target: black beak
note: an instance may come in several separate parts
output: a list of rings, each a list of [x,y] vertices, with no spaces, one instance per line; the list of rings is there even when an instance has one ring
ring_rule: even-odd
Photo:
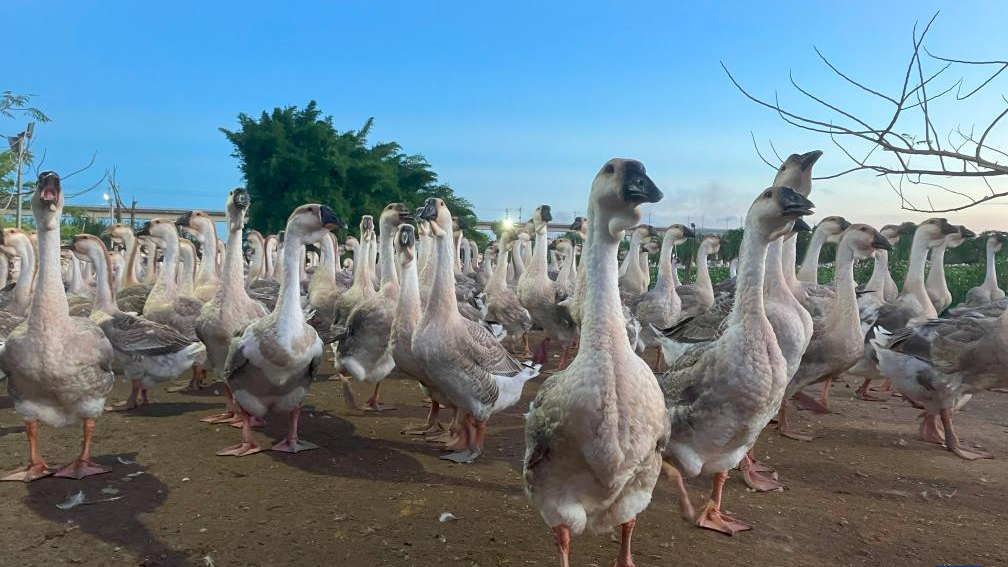
[[[791,189],[786,187],[782,187],[778,201],[785,216],[800,216],[811,215],[814,204],[804,196]]]
[[[321,204],[320,209],[320,218],[323,225],[329,230],[338,229],[343,229],[347,228],[346,223],[341,219],[327,206]]]
[[[174,223],[178,226],[189,226],[193,212],[189,211],[178,217]]]
[[[804,171],[809,169],[824,153],[820,150],[815,150],[801,155],[799,158],[799,163],[800,169]]]
[[[61,243],[60,249],[63,250],[72,252],[74,250],[73,243],[72,241],[66,241]]]
[[[972,238],[977,237],[975,233],[964,226],[960,225],[959,230],[960,234],[965,238]]]
[[[551,209],[550,205],[542,205],[540,208],[540,216],[543,222],[548,222],[552,220]]]
[[[651,179],[646,175],[637,173],[629,179],[625,181],[623,192],[624,200],[632,204],[654,203],[659,201],[663,198],[663,194],[657,187]]]
[[[151,223],[148,220],[136,233],[136,237],[145,236],[150,236]]]
[[[845,219],[841,218],[841,223],[840,223],[842,231],[843,230],[845,230],[851,226],[851,223]]]
[[[799,217],[799,218],[794,221],[793,232],[812,232],[812,227],[803,219]]]
[[[948,223],[947,219],[941,217],[940,222],[941,233],[944,235],[954,234],[958,232],[959,228],[955,226]]]
[[[412,248],[415,244],[415,228],[409,224],[405,224],[399,227],[398,237],[400,245],[404,248]]]
[[[569,229],[573,231],[576,231],[580,229],[582,222],[582,217],[576,217],[575,219],[570,226]]]
[[[876,233],[872,243],[872,248],[884,250],[891,251],[893,250],[892,246],[888,240],[885,237],[878,233]]]
[[[415,219],[419,219],[423,220],[422,218],[422,214],[424,210],[425,207],[419,207],[415,210],[414,217]]]
[[[248,208],[250,204],[250,199],[248,191],[242,188],[235,188],[232,195],[232,200],[235,205],[236,206],[243,209]]]
[[[690,228],[688,227],[683,227],[683,236],[687,238],[692,238],[696,236],[695,232]]]
[[[414,215],[407,210],[404,209],[400,211],[399,216],[400,223],[409,223],[414,221]]]
[[[362,220],[361,227],[363,231],[370,231],[374,229],[374,224],[373,217],[369,216],[365,216]]]
[[[437,200],[434,198],[429,198],[425,203],[425,205],[420,213],[419,218],[428,221],[435,221],[437,218]]]
[[[552,240],[554,241],[550,241],[548,245],[548,249],[553,250],[557,249],[556,248],[556,240]]]

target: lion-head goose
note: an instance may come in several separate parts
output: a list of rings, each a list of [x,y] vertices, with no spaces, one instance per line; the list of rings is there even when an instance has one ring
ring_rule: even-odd
[[[202,211],[196,210],[185,213],[175,221],[180,225],[188,227],[196,232],[197,238],[201,245],[202,254],[195,276],[193,296],[205,302],[213,298],[219,284],[219,276],[217,266],[219,240],[217,234],[216,224],[211,217]]]
[[[529,311],[523,306],[514,290],[507,285],[507,268],[510,263],[509,258],[511,245],[514,241],[514,234],[510,231],[505,231],[501,236],[497,246],[497,266],[484,290],[488,310],[486,320],[500,324],[504,329],[511,343],[512,350],[518,353],[518,342],[527,340],[526,335],[532,327],[532,320]],[[531,356],[526,342],[524,342],[524,356]]]
[[[518,281],[517,295],[523,306],[528,310],[533,322],[543,328],[544,337],[537,350],[535,361],[543,365],[548,359],[551,341],[557,341],[564,350],[558,367],[563,369],[567,360],[568,352],[577,337],[577,327],[569,317],[569,313],[557,304],[565,299],[562,287],[548,277],[547,251],[548,247],[547,239],[548,223],[552,218],[549,205],[541,205],[534,210],[533,221],[536,237],[532,261]]]
[[[106,397],[113,387],[114,377],[112,371],[113,349],[100,328],[88,319],[70,317],[61,277],[60,254],[60,222],[64,201],[59,175],[44,171],[39,177],[31,202],[38,233],[39,268],[36,288],[31,300],[26,321],[11,333],[0,356],[0,368],[7,377],[9,394],[16,410],[24,418],[29,445],[30,464],[7,475],[2,480],[30,481],[55,473],[38,452],[37,436],[40,422],[56,427],[83,420],[83,443],[80,455],[69,465],[54,474],[58,476],[78,479],[110,470],[90,461],[91,440],[97,418],[102,412]]]
[[[968,460],[994,457],[991,453],[974,444],[958,439],[953,427],[953,415],[975,394],[991,388],[1008,386],[1008,316],[1008,310],[997,317],[968,317],[934,320],[900,329],[891,335],[882,332],[872,341],[878,357],[879,368],[899,392],[925,407],[924,424],[920,432],[931,431],[929,441],[941,444],[961,458]],[[941,429],[933,422],[940,419]]]
[[[381,286],[378,293],[358,304],[349,314],[345,327],[337,333],[337,341],[333,346],[336,369],[359,381],[365,381],[375,385],[365,407],[366,411],[382,411],[396,408],[380,404],[379,393],[381,381],[395,368],[395,363],[388,349],[391,328],[400,289],[400,282],[397,274],[393,241],[400,225],[414,220],[410,211],[403,203],[393,203],[386,206],[379,217],[379,259],[381,266]]]
[[[837,242],[840,235],[852,224],[840,216],[830,216],[825,218],[815,227],[797,276],[798,280],[807,283],[818,284],[819,259],[823,245],[828,242]]]
[[[874,228],[864,224],[849,224],[841,235],[837,248],[834,283],[836,292],[832,305],[824,315],[813,318],[813,334],[796,373],[788,384],[778,417],[778,429],[781,434],[800,440],[811,440],[807,437],[789,431],[786,402],[809,385],[829,379],[840,374],[858,362],[864,350],[864,333],[857,301],[854,271],[855,260],[871,257],[876,249],[891,250],[891,244]],[[826,407],[828,389],[824,388],[821,404]]]
[[[109,410],[130,410],[149,403],[148,390],[156,384],[176,378],[195,363],[204,350],[203,344],[192,341],[170,327],[121,311],[115,301],[115,291],[110,282],[111,262],[109,253],[104,243],[97,237],[86,234],[78,234],[72,238],[72,248],[81,260],[88,261],[95,268],[97,284],[95,301],[89,317],[93,322],[99,325],[115,351],[115,356],[132,386],[130,396],[125,402],[111,406]]]
[[[269,412],[288,413],[291,421],[285,439],[272,446],[272,450],[295,453],[317,447],[298,438],[298,423],[301,404],[316,374],[322,358],[323,345],[316,332],[305,320],[300,300],[299,264],[305,242],[317,242],[325,231],[346,226],[327,206],[309,203],[294,210],[288,220],[283,245],[280,294],[275,308],[271,313],[251,323],[232,339],[225,364],[224,376],[242,413],[242,439],[240,443],[216,452],[221,456],[245,456],[261,451],[251,434],[252,417],[262,418]]]
[[[222,270],[214,295],[202,308],[195,322],[195,332],[206,348],[208,366],[220,377],[224,377],[229,347],[234,336],[252,322],[265,316],[268,312],[264,305],[252,299],[245,286],[242,245],[242,234],[245,224],[245,215],[250,205],[249,193],[244,189],[237,188],[229,192],[226,202],[228,240],[225,249]],[[240,419],[233,402],[233,396],[230,389],[225,389],[226,407],[223,413],[206,417],[200,420],[209,423],[238,423]]]
[[[1005,293],[998,285],[996,269],[996,255],[1008,241],[1008,234],[1001,232],[991,231],[986,234],[986,275],[982,284],[969,290],[964,300],[960,305],[964,307],[980,307],[1001,299],[1005,297]]]
[[[637,516],[646,508],[661,470],[661,450],[668,439],[669,423],[653,373],[626,341],[617,269],[617,252],[625,230],[640,220],[639,204],[659,201],[663,196],[638,161],[614,159],[606,163],[594,179],[588,206],[588,236],[582,254],[585,298],[581,321],[581,347],[568,368],[553,375],[543,384],[526,414],[524,472],[526,493],[552,530],[564,567],[568,565],[570,537],[586,530],[599,533],[621,525],[621,544],[616,567],[632,567],[631,537]]]
[[[976,234],[965,227],[960,225],[957,232],[946,236],[944,243],[930,250],[930,269],[926,277],[925,286],[927,293],[933,304],[937,313],[942,314],[952,303],[952,294],[948,287],[945,272],[945,263],[944,259],[946,250],[957,248],[970,238],[974,238]]]
[[[670,370],[659,379],[672,423],[672,433],[664,451],[665,459],[681,474],[692,478],[703,472],[715,472],[711,497],[697,519],[698,526],[731,534],[751,527],[721,512],[721,497],[727,471],[743,459],[780,405],[788,379],[787,363],[765,311],[764,292],[765,261],[770,243],[789,232],[795,219],[811,213],[812,203],[798,192],[787,187],[771,187],[762,192],[753,203],[746,218],[734,305],[717,340],[692,345],[663,343]]]
[[[461,316],[455,295],[454,256],[451,213],[442,199],[428,198],[420,217],[430,223],[432,247],[430,292],[424,303],[422,315],[411,344],[414,354],[420,359],[431,382],[463,416],[459,446],[462,450],[443,457],[458,462],[472,462],[481,454],[487,421],[491,415],[516,403],[520,397],[523,384],[538,373],[538,367],[521,364],[503,347],[487,327]]]

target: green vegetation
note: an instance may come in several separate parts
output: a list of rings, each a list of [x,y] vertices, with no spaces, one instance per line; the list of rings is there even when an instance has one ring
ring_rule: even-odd
[[[290,106],[263,113],[256,119],[245,114],[238,115],[239,128],[235,131],[220,129],[234,146],[252,200],[249,226],[264,232],[276,232],[284,228],[291,210],[304,203],[316,202],[328,205],[356,231],[356,225],[362,215],[369,214],[377,216],[389,202],[402,202],[412,208],[420,206],[429,196],[442,198],[467,229],[466,235],[484,246],[488,237],[475,230],[476,217],[469,202],[455,194],[449,186],[438,182],[436,174],[422,154],[405,154],[397,142],[381,142],[369,146],[368,139],[374,120],[369,118],[360,130],[337,131],[330,116],[324,116],[314,100],[302,108]]]

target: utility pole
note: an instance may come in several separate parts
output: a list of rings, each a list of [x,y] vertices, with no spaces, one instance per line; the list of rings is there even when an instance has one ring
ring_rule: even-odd
[[[17,210],[16,227],[20,229],[22,226],[22,211],[23,207],[22,198],[23,183],[22,174],[23,164],[29,141],[32,137],[35,123],[31,121],[28,125],[26,130],[13,138],[7,138],[12,150],[16,155],[17,166],[16,173],[16,188]]]

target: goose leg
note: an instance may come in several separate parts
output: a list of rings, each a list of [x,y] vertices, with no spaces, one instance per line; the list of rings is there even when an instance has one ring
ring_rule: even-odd
[[[28,482],[54,474],[56,468],[48,465],[43,459],[38,451],[37,440],[38,429],[40,424],[37,420],[25,422],[25,429],[29,444],[30,454],[30,464],[19,468],[1,478],[0,481],[17,481]]]
[[[887,398],[882,398],[874,396],[870,393],[870,385],[872,380],[870,378],[866,378],[856,392],[858,398],[864,401],[881,402],[887,401]]]
[[[561,567],[569,567],[570,533],[570,531],[568,527],[564,525],[554,526],[553,529],[554,541],[560,553],[561,563]]]
[[[994,458],[991,453],[978,446],[963,446],[966,445],[973,445],[959,439],[954,431],[952,420],[951,410],[943,407],[940,411],[941,421],[944,427],[946,448],[961,458],[967,460],[986,459],[990,459]]]
[[[751,526],[721,512],[721,501],[724,483],[727,478],[727,473],[723,471],[715,474],[711,496],[698,518],[696,524],[699,527],[716,531],[731,535],[739,531],[751,530]]]
[[[550,337],[546,336],[542,340],[532,355],[532,359],[533,363],[545,366],[549,358],[550,341]]]
[[[299,406],[290,411],[290,422],[288,434],[284,440],[274,445],[271,450],[284,452],[295,453],[306,450],[316,449],[318,446],[310,442],[298,439],[298,431],[299,417],[301,410]]]
[[[777,481],[775,472],[769,467],[753,460],[749,452],[744,457],[738,468],[742,471],[745,484],[758,492],[764,492],[778,490],[784,490],[786,486]]]
[[[822,406],[828,410],[828,402],[830,389],[833,377],[829,375],[822,384],[819,400]]]
[[[458,421],[460,417],[458,410],[452,407],[453,415],[447,430],[441,433],[427,438],[426,441],[432,443],[443,443],[447,445],[457,442],[457,437],[456,433],[458,429]]]
[[[787,416],[787,401],[785,400],[781,405],[778,413],[777,424],[777,430],[780,435],[794,440],[811,442],[815,437],[799,434],[791,431]]]
[[[438,420],[440,405],[438,402],[431,400],[430,409],[426,424],[422,426],[412,427],[401,430],[401,434],[414,435],[431,435],[442,432],[443,428]]]
[[[110,472],[110,469],[97,464],[90,460],[90,448],[92,435],[96,425],[96,420],[93,418],[85,418],[83,421],[83,437],[81,454],[71,463],[53,475],[56,477],[80,479],[89,476]]]
[[[940,419],[938,415],[925,411],[918,416],[922,419],[919,431],[920,439],[927,442],[945,446],[946,438],[944,428],[939,427]]]
[[[461,424],[463,433],[460,437],[460,442],[464,443],[464,447],[460,450],[441,456],[441,459],[463,464],[473,463],[480,456],[482,448],[481,445],[481,437],[485,431],[485,422],[477,421],[472,415],[467,415]]]
[[[621,539],[619,553],[613,567],[634,567],[631,550],[631,543],[632,533],[635,525],[636,519],[634,518],[625,523],[621,524]]]
[[[826,414],[830,413],[829,409],[825,406],[817,399],[801,390],[798,390],[792,397],[796,404],[801,409],[810,410],[818,414]]]
[[[379,412],[395,410],[395,406],[386,405],[379,403],[379,391],[381,383],[380,381],[376,382],[371,396],[367,401],[364,411],[375,412]]]
[[[105,411],[124,411],[138,408],[137,398],[141,388],[141,382],[138,378],[131,381],[131,391],[129,397],[126,401],[121,402],[105,407]]]
[[[226,404],[224,413],[208,416],[200,419],[201,422],[216,424],[225,423],[233,423],[236,419],[240,424],[241,418],[236,410],[233,395],[230,388],[225,385],[225,400]]]
[[[663,461],[662,468],[670,482],[676,490],[679,502],[680,513],[683,519],[688,522],[692,522],[696,517],[695,509],[692,504],[681,473],[675,467],[668,463]]]
[[[252,435],[251,415],[243,409],[240,410],[242,421],[242,440],[239,444],[217,451],[215,455],[222,456],[246,456],[263,451],[256,443]]]

